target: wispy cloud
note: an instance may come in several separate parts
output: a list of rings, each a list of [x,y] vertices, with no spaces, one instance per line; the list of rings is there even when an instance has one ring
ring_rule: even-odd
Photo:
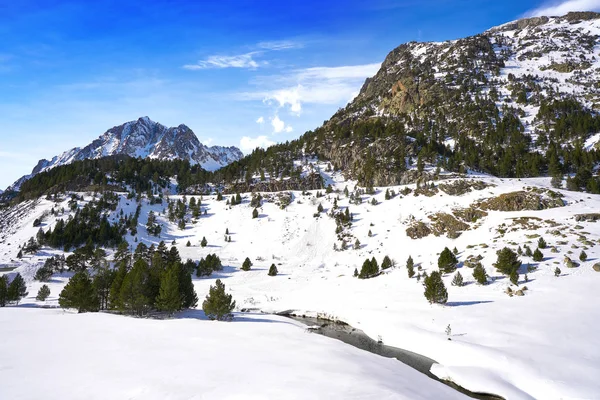
[[[296,49],[304,47],[304,45],[302,42],[289,40],[280,40],[278,41],[269,41],[259,42],[256,46],[261,49],[273,51],[278,51],[292,49]]]
[[[568,0],[564,1],[552,1],[546,2],[534,9],[526,13],[525,16],[561,16],[571,11],[600,11],[600,0]]]
[[[256,121],[257,124],[262,124],[260,125],[264,124],[264,117],[262,116],[260,116]]]
[[[259,62],[254,59],[254,57],[260,55],[262,52],[250,52],[243,54],[230,56],[222,55],[213,55],[208,57],[204,60],[200,60],[195,64],[188,64],[183,66],[184,69],[191,70],[234,68],[256,69],[261,65],[265,65],[266,62]]]
[[[374,75],[380,67],[378,63],[360,65],[332,67],[316,67],[294,70],[287,74],[258,78],[254,81],[254,85],[270,87],[270,89],[242,93],[239,97],[245,100],[261,100],[266,103],[274,103],[278,108],[288,107],[291,112],[298,115],[302,112],[302,105],[306,103],[319,104],[335,104],[344,103],[353,98],[366,78]]]

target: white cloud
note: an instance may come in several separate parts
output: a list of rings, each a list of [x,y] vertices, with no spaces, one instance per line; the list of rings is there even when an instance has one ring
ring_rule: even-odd
[[[257,43],[257,47],[262,49],[274,51],[302,48],[304,45],[300,42],[289,40],[281,40],[277,41],[265,41]]]
[[[247,154],[251,152],[258,147],[265,148],[276,143],[271,141],[267,136],[263,135],[253,138],[246,136],[242,137],[240,141],[240,148],[243,152]]]
[[[567,0],[565,1],[551,1],[544,3],[540,6],[526,13],[526,16],[561,16],[566,14],[571,11],[600,11],[600,0]]]
[[[300,114],[302,108],[300,100],[301,99],[300,90],[303,86],[299,85],[295,87],[272,91],[272,92],[263,94],[261,97],[263,97],[263,101],[268,102],[272,100],[278,101],[278,107],[283,107],[289,105],[290,109],[293,113]]]
[[[210,146],[213,142],[213,138],[208,138],[202,141],[202,143],[206,146]]]
[[[270,90],[242,93],[240,97],[246,100],[263,100],[266,104],[275,103],[278,108],[288,107],[291,112],[298,115],[302,112],[302,103],[321,104],[345,104],[349,99],[354,98],[358,90],[364,82],[365,78],[372,76],[377,72],[381,64],[376,63],[360,65],[333,67],[316,67],[293,70],[290,74],[257,78],[254,83],[261,86],[280,86]]]
[[[258,50],[242,54],[229,56],[227,55],[212,55],[203,60],[201,60],[194,64],[187,64],[183,66],[184,69],[191,70],[213,69],[234,68],[255,69],[270,64],[266,61],[257,61],[255,58],[260,56],[269,51],[279,51],[304,47],[302,43],[290,40],[281,40],[279,41],[268,41],[260,42],[253,47]]]
[[[240,68],[255,69],[266,63],[260,63],[253,59],[254,56],[260,54],[260,52],[251,52],[244,54],[231,56],[215,55],[209,56],[207,59],[198,61],[198,63],[185,65],[182,68],[190,70],[212,69],[216,68],[220,69],[225,68]]]
[[[264,124],[264,118],[265,117],[261,116],[256,120],[256,123],[261,124],[261,125]]]
[[[286,125],[284,121],[280,119],[278,115],[275,115],[275,116],[271,118],[271,124],[273,128],[273,132],[276,133],[286,132],[288,133],[293,131],[292,127],[288,125]]]

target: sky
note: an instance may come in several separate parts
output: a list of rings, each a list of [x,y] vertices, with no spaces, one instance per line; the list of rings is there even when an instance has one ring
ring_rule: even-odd
[[[178,0],[98,0],[92,1],[26,0],[0,0],[0,172],[0,188],[5,188],[21,176],[30,172],[40,158],[49,158],[73,147],[86,145],[112,127],[145,116],[168,126],[187,124],[206,145],[238,146],[246,154],[256,147],[294,139],[320,125],[355,96],[367,77],[374,75],[387,54],[406,41],[437,41],[454,39],[479,33],[491,27],[523,17],[539,15],[561,15],[571,10],[600,10],[600,0],[533,1],[521,0],[338,0],[293,2],[258,0],[190,1]]]

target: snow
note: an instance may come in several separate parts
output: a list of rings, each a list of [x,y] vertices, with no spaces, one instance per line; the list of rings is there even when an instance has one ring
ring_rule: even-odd
[[[316,334],[309,333],[299,324],[281,317],[247,314],[237,316],[232,323],[208,321],[200,311],[190,311],[170,320],[152,320],[97,313],[89,314],[76,314],[50,309],[8,307],[0,312],[0,336],[4,339],[0,351],[0,385],[3,398],[14,400],[27,399],[129,399],[333,399],[463,399],[467,397],[393,359],[383,358]]]
[[[451,196],[441,192],[431,197],[409,195],[384,201],[385,188],[377,188],[377,206],[370,205],[371,196],[363,196],[362,205],[348,205],[355,218],[350,233],[362,243],[359,250],[334,251],[335,223],[329,216],[313,217],[320,202],[328,213],[332,206],[334,194],[316,199],[314,190],[308,195],[293,191],[293,203],[283,210],[273,203],[264,203],[257,219],[251,219],[250,194],[244,194],[244,204],[232,207],[205,195],[201,206],[209,213],[181,231],[161,214],[166,205],[149,205],[144,199],[138,239],[148,244],[175,240],[182,257],[197,260],[211,253],[218,254],[226,268],[209,278],[193,278],[197,293],[202,300],[217,277],[223,279],[240,308],[276,312],[290,310],[342,320],[376,338],[381,336],[386,344],[406,349],[432,358],[442,364],[433,372],[449,377],[469,389],[478,390],[483,387],[507,398],[524,399],[594,398],[600,391],[600,348],[597,335],[600,312],[594,301],[600,276],[590,268],[599,258],[600,222],[575,222],[574,214],[597,212],[600,208],[600,195],[562,191],[566,207],[537,211],[507,212],[492,211],[457,239],[431,236],[414,241],[404,233],[413,219],[428,221],[428,215],[470,205],[477,200],[531,187],[549,188],[550,178],[516,180],[477,176],[481,180],[495,186],[460,196]],[[460,267],[466,287],[451,287],[452,274],[444,277],[449,294],[447,306],[429,305],[424,298],[422,284],[407,277],[405,262],[409,255],[427,272],[437,270],[437,256],[444,246],[458,249],[460,262],[470,255],[483,255],[482,262],[493,281],[484,287],[475,284],[469,268]],[[17,247],[37,232],[32,221],[54,205],[42,198],[34,209],[15,223],[0,237],[0,264],[15,265],[29,283],[29,296],[23,304],[32,304],[41,283],[31,281],[35,271],[53,250],[43,249],[39,257],[26,256],[20,262],[15,259]],[[549,245],[543,262],[535,263],[530,257],[522,256],[523,268],[519,287],[529,287],[524,297],[509,297],[503,292],[511,284],[493,269],[497,250],[505,246],[515,247],[527,243],[535,250],[537,239],[525,235],[543,235]],[[387,254],[399,264],[379,277],[362,281],[354,278],[351,273],[367,258],[375,257],[380,262]],[[350,203],[341,192],[346,185],[352,191],[356,182],[347,181],[339,174],[325,174],[326,164],[312,166],[309,162],[305,169],[318,169],[340,193],[338,204],[342,210]],[[154,210],[164,226],[161,239],[147,236],[144,228],[149,210]],[[586,250],[589,258],[577,268],[567,269],[562,262],[565,254],[576,260],[582,248],[581,234],[591,242]],[[530,230],[512,228],[516,217],[541,217],[540,227]],[[67,278],[55,276],[49,285],[52,293],[47,305],[57,305],[56,298]],[[137,204],[123,197],[111,220],[120,212],[133,213]],[[239,266],[249,256],[255,265],[250,272],[240,271]],[[526,264],[538,265],[537,271],[528,273],[529,282],[523,282]],[[277,277],[266,276],[270,263],[275,263],[280,273]],[[55,219],[50,216],[44,223],[44,229],[54,225]],[[452,329],[451,341],[447,340],[445,329],[450,324]],[[210,244],[202,249],[198,243],[205,236]],[[558,265],[563,274],[556,279],[553,272]],[[223,241],[226,227],[233,242]],[[497,231],[501,224],[507,224],[505,235]],[[550,246],[557,246],[558,253],[551,253]],[[554,220],[556,228],[544,221]],[[392,188],[398,193],[402,186]]]
[[[600,143],[600,133],[595,133],[597,134],[592,135],[588,138],[584,144],[584,150],[589,151],[597,147],[598,147],[598,143]]]

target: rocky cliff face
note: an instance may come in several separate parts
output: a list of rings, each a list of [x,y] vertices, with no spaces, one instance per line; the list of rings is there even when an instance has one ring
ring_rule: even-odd
[[[243,154],[238,148],[217,146],[208,147],[202,144],[191,129],[185,125],[168,128],[162,124],[152,121],[147,116],[112,128],[88,145],[82,148],[73,148],[49,160],[41,159],[30,174],[22,177],[9,188],[18,191],[21,184],[32,176],[46,170],[75,161],[87,159],[94,159],[114,155],[125,155],[133,157],[152,158],[164,160],[177,159],[189,160],[192,165],[198,164],[207,170],[215,170],[242,158]]]

